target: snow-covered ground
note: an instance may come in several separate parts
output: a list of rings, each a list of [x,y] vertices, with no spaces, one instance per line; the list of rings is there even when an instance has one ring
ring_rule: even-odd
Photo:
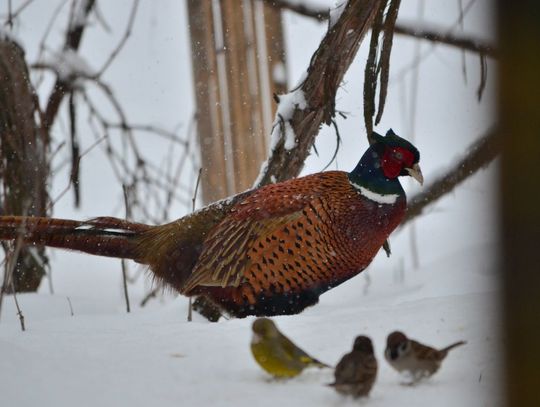
[[[27,332],[21,332],[12,299],[6,297],[0,328],[0,393],[5,406],[145,406],[210,405],[251,406],[300,405],[323,406],[354,405],[359,403],[340,396],[324,385],[332,380],[332,370],[309,370],[289,381],[273,381],[254,363],[249,348],[251,318],[240,320],[222,320],[216,324],[207,322],[198,317],[191,323],[186,322],[187,300],[179,297],[146,309],[137,308],[130,314],[124,313],[120,294],[116,306],[100,304],[98,298],[71,297],[75,316],[71,316],[65,295],[31,294],[18,296],[26,318]],[[377,278],[357,277],[322,296],[320,304],[299,315],[275,318],[279,327],[306,350],[327,363],[334,364],[349,350],[356,335],[367,334],[373,339],[380,366],[378,379],[370,397],[360,403],[375,406],[494,406],[502,404],[498,374],[501,339],[496,301],[496,282],[492,246],[471,248],[439,258],[415,271],[406,270],[402,279],[396,271],[384,266],[384,258],[380,258],[368,272],[377,274]],[[382,354],[386,335],[393,329],[401,329],[414,338],[439,347],[464,338],[468,344],[451,352],[437,376],[415,387],[403,386],[400,378],[384,360]]]

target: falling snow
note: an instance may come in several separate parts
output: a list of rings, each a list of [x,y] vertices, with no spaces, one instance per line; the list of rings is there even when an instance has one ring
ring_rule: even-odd
[[[286,67],[285,66],[282,62],[278,62],[280,63],[277,63],[273,66],[272,77],[275,82],[281,84],[285,84],[287,81]]]

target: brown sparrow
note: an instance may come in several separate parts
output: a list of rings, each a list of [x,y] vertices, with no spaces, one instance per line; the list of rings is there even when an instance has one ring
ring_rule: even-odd
[[[357,398],[368,395],[376,379],[378,365],[374,353],[372,342],[367,336],[359,336],[355,339],[352,351],[344,355],[335,368],[335,382],[328,385],[335,388],[337,392],[343,395],[350,395],[355,398]]]
[[[403,333],[399,331],[394,331],[388,335],[385,353],[385,357],[391,366],[399,372],[408,373],[411,377],[413,384],[423,378],[429,377],[438,371],[449,350],[466,343],[465,341],[460,341],[439,350],[410,339]]]

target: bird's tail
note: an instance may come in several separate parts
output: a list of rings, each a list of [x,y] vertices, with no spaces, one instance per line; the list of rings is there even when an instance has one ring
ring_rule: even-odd
[[[320,368],[331,368],[331,366],[320,361],[314,358],[311,358],[310,356],[308,363],[312,365],[313,366]]]
[[[154,226],[135,223],[112,217],[101,217],[85,221],[78,221],[62,219],[20,216],[0,216],[0,240],[15,240],[21,238],[23,243],[41,246],[46,246],[79,251],[86,253],[103,256],[138,260],[137,237]]]
[[[459,346],[467,344],[466,343],[466,341],[459,341],[457,342],[452,344],[442,349],[441,352],[442,352],[446,353],[452,349]]]

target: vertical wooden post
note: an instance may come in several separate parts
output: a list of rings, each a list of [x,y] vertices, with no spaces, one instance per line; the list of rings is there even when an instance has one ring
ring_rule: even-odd
[[[266,33],[266,39],[268,54],[269,70],[269,82],[271,85],[271,90],[272,94],[283,94],[287,92],[287,72],[285,46],[283,34],[282,16],[280,11],[266,2],[263,3],[264,11],[264,22]],[[274,103],[274,111],[276,105]]]
[[[538,49],[540,38],[540,2],[530,0],[515,2],[498,1],[498,31],[500,44],[499,97],[498,115],[503,144],[501,180],[502,222],[500,232],[503,251],[501,259],[504,320],[506,337],[504,344],[506,367],[503,382],[506,386],[508,406],[540,406],[540,381],[540,257],[538,251],[540,244],[540,180],[538,168],[540,161],[540,105],[537,98],[540,93],[540,56]]]
[[[225,148],[221,100],[222,102],[222,97],[218,80],[218,68],[217,64],[213,9],[211,0],[188,0],[189,25],[192,49],[192,60],[195,96],[197,108],[196,118],[199,144],[203,166],[202,183],[202,194],[204,202],[212,202],[229,194],[230,189],[227,181]]]
[[[266,158],[268,141],[275,107],[272,101],[272,93],[284,93],[286,89],[286,73],[280,10],[263,4],[258,0],[188,0],[188,4],[197,108],[198,135],[201,151],[203,174],[201,180],[204,202],[210,202],[251,187],[258,174],[262,161]]]

